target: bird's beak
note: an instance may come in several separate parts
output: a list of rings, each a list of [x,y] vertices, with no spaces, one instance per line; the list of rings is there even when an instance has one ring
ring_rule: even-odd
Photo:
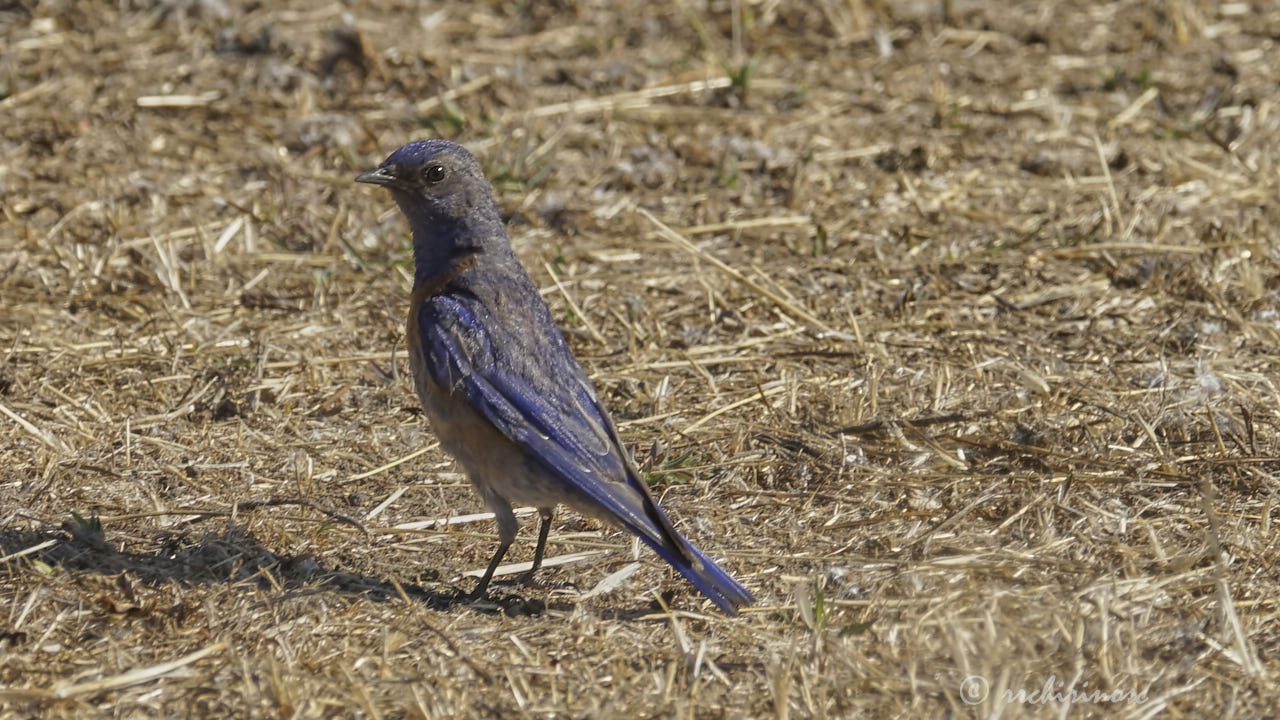
[[[355,182],[372,184],[382,186],[390,186],[395,184],[399,181],[393,170],[384,166],[362,173],[355,178]]]

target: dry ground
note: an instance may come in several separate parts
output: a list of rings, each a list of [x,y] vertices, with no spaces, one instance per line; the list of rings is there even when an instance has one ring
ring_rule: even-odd
[[[1274,2],[1135,1],[1082,3],[783,1],[380,3],[18,0],[0,8],[0,717],[76,717],[1268,717],[1278,705],[1280,572],[1275,565],[1279,420],[1280,10]],[[515,244],[678,524],[757,593],[758,605],[727,619],[630,539],[566,512],[557,519],[547,589],[501,587],[488,607],[456,602],[493,549],[493,528],[466,483],[435,445],[404,380],[403,323],[410,274],[406,228],[385,194],[350,180],[404,141],[437,134],[472,147],[493,179]],[[1128,696],[1116,704],[1017,701],[1046,684]],[[968,675],[986,678],[990,696],[971,707],[960,685]],[[531,557],[533,521],[511,560]]]

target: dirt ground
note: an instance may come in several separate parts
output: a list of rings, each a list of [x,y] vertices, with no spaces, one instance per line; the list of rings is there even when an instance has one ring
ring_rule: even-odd
[[[1053,3],[727,0],[377,3],[17,0],[0,6],[0,717],[561,718],[1270,717],[1280,705],[1280,569],[1275,565],[1280,463],[1280,105],[1280,5],[1183,0]],[[493,183],[513,241],[676,525],[754,591],[757,604],[728,619],[631,538],[566,511],[556,518],[544,588],[499,585],[490,604],[460,602],[495,546],[494,526],[458,470],[436,445],[405,378],[403,323],[412,272],[406,227],[386,193],[351,181],[402,143],[429,135],[456,139],[476,152]],[[511,564],[531,559],[536,521],[526,514]]]

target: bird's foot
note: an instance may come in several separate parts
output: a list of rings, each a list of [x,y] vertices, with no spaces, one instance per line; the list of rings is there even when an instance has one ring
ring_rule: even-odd
[[[532,570],[519,576],[518,582],[526,588],[541,589],[546,589],[550,587],[547,583],[535,577],[535,571]]]

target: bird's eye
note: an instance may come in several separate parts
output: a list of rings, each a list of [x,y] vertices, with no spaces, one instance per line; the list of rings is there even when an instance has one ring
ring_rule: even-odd
[[[423,177],[426,182],[433,184],[441,182],[447,175],[447,171],[445,167],[439,164],[427,166],[423,172]]]

